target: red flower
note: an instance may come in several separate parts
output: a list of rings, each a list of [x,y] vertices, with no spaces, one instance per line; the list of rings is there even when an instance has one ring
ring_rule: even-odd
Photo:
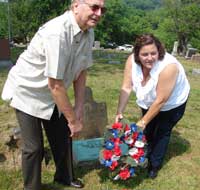
[[[138,132],[134,132],[132,136],[134,140],[136,140],[139,134]]]
[[[121,156],[122,152],[119,146],[115,146],[117,147],[114,147],[114,154],[117,156]]]
[[[126,124],[124,129],[125,133],[126,131],[130,131],[131,130],[129,126],[129,125]]]
[[[110,167],[111,170],[113,170],[118,166],[118,162],[117,161],[113,161],[111,166]]]
[[[130,173],[128,169],[129,168],[125,168],[125,169],[120,171],[119,175],[121,179],[125,180],[129,178],[130,177]]]
[[[111,150],[104,150],[103,153],[103,158],[106,160],[112,159],[111,158],[113,154]]]
[[[118,129],[118,130],[122,129],[123,124],[118,122],[119,123],[115,123],[112,125],[112,129]]]
[[[132,158],[138,161],[141,156],[139,154],[135,154],[131,156]]]
[[[115,148],[116,146],[120,146],[118,145],[122,143],[120,139],[121,138],[116,138],[113,140]]]
[[[138,154],[140,157],[144,155],[144,151],[143,148],[138,148]]]

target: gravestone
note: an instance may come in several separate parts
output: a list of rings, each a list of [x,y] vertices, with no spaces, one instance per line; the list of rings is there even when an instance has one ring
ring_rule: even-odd
[[[94,48],[96,49],[100,49],[100,41],[95,41],[94,44]]]
[[[85,163],[85,162],[98,160],[99,154],[100,149],[102,148],[103,136],[106,127],[108,122],[107,114],[107,110],[106,103],[102,102],[103,103],[97,103],[97,102],[93,100],[93,96],[91,88],[87,87],[86,88],[85,94],[84,113],[84,125],[83,129],[78,137],[73,139],[73,155],[74,163],[76,164]]]
[[[187,50],[185,58],[187,59],[191,59],[192,55],[196,54],[197,53],[197,49],[195,48],[188,48],[188,50]]]
[[[3,68],[8,68],[12,67],[13,64],[12,63],[10,59],[10,53],[9,40],[7,39],[0,39],[0,71]]]
[[[0,60],[9,60],[10,58],[10,53],[9,40],[7,39],[0,39]]]
[[[93,96],[91,88],[87,87],[86,88],[85,94],[84,111],[84,126],[79,138],[80,139],[86,139],[102,137],[106,126],[108,122],[107,113],[107,109],[106,104],[105,102],[99,103],[93,100]]]
[[[192,75],[200,76],[200,69],[193,69],[192,71]]]
[[[178,51],[178,41],[175,41],[174,44],[172,54],[174,56],[176,56]]]
[[[200,63],[200,54],[194,54],[196,55],[192,55],[191,60],[195,62]]]

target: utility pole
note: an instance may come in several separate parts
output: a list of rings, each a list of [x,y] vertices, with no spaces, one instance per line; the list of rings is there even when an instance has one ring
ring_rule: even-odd
[[[11,33],[11,24],[10,13],[10,9],[9,0],[7,0],[7,9],[8,23],[8,34],[9,44],[12,40]]]

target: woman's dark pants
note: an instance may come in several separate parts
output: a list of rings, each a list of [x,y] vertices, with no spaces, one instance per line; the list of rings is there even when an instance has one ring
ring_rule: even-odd
[[[151,166],[155,168],[160,168],[162,164],[164,157],[166,153],[169,142],[172,129],[182,117],[185,111],[186,103],[185,103],[180,106],[176,108],[172,109],[168,111],[163,111],[159,112],[157,116],[147,125],[144,131],[144,133],[146,136],[148,144],[148,155]],[[145,115],[145,113],[149,110],[142,109],[142,114]]]
[[[43,133],[42,128],[44,128],[47,137],[50,145],[56,167],[56,171],[54,176],[54,180],[65,184],[69,184],[72,180],[73,176],[72,143],[72,139],[70,136],[70,132],[67,121],[62,114],[59,118],[59,116],[56,106],[54,112],[50,120],[45,120],[38,118],[34,117],[16,109],[16,114],[19,124],[21,128],[22,142],[22,168],[24,183],[24,190],[41,190],[41,164],[43,157],[44,152],[43,137]]]

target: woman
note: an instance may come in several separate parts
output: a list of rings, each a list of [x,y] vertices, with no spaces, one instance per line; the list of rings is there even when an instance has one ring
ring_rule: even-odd
[[[148,174],[150,178],[156,178],[158,171],[161,167],[169,142],[172,129],[182,117],[184,113],[190,89],[190,86],[185,74],[184,69],[180,63],[178,62],[176,58],[166,52],[162,44],[156,37],[151,34],[140,35],[136,40],[133,52],[126,61],[123,83],[121,88],[117,112],[116,119],[115,117],[116,122],[123,118],[123,113],[128,102],[128,101],[132,88],[135,93],[137,98],[136,102],[142,111],[142,117],[136,124],[144,129],[148,144],[148,155],[149,161]]]

